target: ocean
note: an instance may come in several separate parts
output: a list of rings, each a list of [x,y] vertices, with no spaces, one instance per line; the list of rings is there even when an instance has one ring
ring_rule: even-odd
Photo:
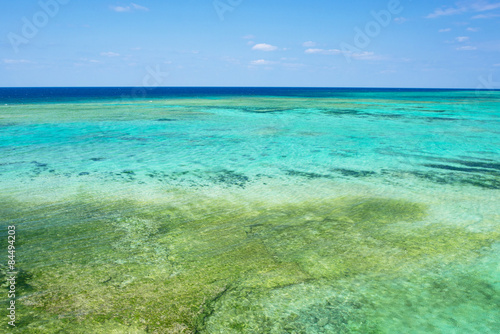
[[[0,271],[3,328],[15,333],[499,333],[500,324],[500,91],[466,90],[338,88],[260,88],[176,87],[164,88],[0,88],[0,251],[4,259]],[[15,250],[15,299],[7,296],[12,288],[8,252]],[[15,300],[15,327],[7,324],[9,303]]]

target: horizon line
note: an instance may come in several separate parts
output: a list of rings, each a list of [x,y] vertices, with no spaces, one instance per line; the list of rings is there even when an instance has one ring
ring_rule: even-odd
[[[158,86],[154,87],[132,86],[6,86],[4,87],[0,87],[0,89],[37,89],[50,88],[54,89],[77,88],[132,88],[130,89],[141,88],[151,90],[165,88],[270,88],[293,89],[400,89],[404,90],[417,89],[442,90],[470,90],[493,91],[500,91],[500,89],[476,88],[465,87],[465,88],[435,87],[380,87],[358,86],[349,87],[347,86],[278,86]]]

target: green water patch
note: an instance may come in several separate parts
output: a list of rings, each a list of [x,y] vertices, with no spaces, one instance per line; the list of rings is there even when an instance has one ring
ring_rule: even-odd
[[[169,192],[163,201],[120,200],[81,194],[61,202],[35,204],[2,198],[0,209],[3,230],[6,225],[16,224],[19,265],[29,274],[19,292],[18,324],[13,332],[46,333],[68,332],[75,333],[331,333],[386,333],[396,312],[393,305],[405,305],[408,313],[430,321],[449,323],[447,318],[433,316],[436,309],[449,307],[445,300],[450,296],[456,300],[474,294],[459,312],[475,307],[494,316],[491,304],[497,301],[497,288],[484,277],[463,271],[462,277],[452,270],[447,272],[441,268],[468,265],[487,255],[490,247],[500,240],[500,231],[473,232],[448,224],[424,224],[427,214],[426,205],[395,199],[354,197],[344,198],[320,198],[303,202],[273,204],[236,197],[216,198],[179,190]],[[432,299],[432,280],[444,286],[455,281],[441,292],[442,303]],[[423,320],[398,325],[418,329]],[[410,297],[402,299],[402,289],[411,289]],[[378,309],[379,305],[393,308],[386,313]],[[480,290],[487,293],[484,298],[475,296]],[[3,248],[6,239],[3,232],[1,242]],[[462,282],[468,282],[469,289],[463,288]]]
[[[498,286],[493,285],[494,280],[487,280],[488,272],[469,270],[454,266],[441,266],[430,271],[416,272],[398,277],[390,281],[386,280],[382,281],[372,280],[362,288],[361,294],[365,304],[368,318],[377,319],[375,328],[378,332],[387,333],[399,332],[401,328],[408,328],[408,333],[496,333],[500,327],[500,296]]]
[[[197,104],[190,105],[188,99],[184,105],[179,105],[178,102],[171,101],[170,106],[166,106],[164,102],[152,103],[148,101],[139,101],[137,100],[132,103],[102,103],[84,102],[68,103],[28,104],[21,106],[14,106],[6,108],[0,117],[0,124],[4,124],[7,119],[9,125],[32,124],[51,124],[81,122],[82,118],[81,115],[85,115],[85,121],[94,123],[105,121],[130,121],[140,119],[153,121],[166,119],[179,120],[190,120],[210,115],[209,113],[201,111],[197,108]]]
[[[472,271],[464,271],[459,268],[453,268],[406,272],[401,272],[396,276],[362,275],[353,280],[321,281],[301,283],[280,288],[264,290],[234,289],[225,294],[219,299],[214,307],[213,315],[207,319],[201,332],[216,333],[391,333],[496,333],[500,324],[500,295],[497,288],[484,279],[484,273]]]

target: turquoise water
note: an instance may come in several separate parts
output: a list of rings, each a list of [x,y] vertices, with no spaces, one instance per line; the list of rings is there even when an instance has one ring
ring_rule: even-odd
[[[25,333],[494,333],[500,332],[500,248],[500,91],[325,89],[164,89],[137,100],[125,89],[0,90],[0,198],[1,244],[7,256],[7,225],[16,225],[18,280],[16,332]]]

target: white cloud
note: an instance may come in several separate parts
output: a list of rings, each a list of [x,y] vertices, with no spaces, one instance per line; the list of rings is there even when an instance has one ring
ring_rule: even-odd
[[[149,8],[133,3],[131,3],[131,5],[135,10],[148,11],[149,11]]]
[[[74,66],[81,67],[86,67],[90,66],[94,64],[97,64],[102,63],[101,61],[93,59],[85,58],[82,58],[78,59],[78,62],[74,63]]]
[[[474,46],[464,46],[456,48],[456,50],[463,51],[468,51],[475,50],[478,48]]]
[[[467,31],[473,32],[477,32],[481,29],[477,28],[470,27],[466,29],[468,30]]]
[[[364,51],[366,52],[356,53],[352,53],[350,56],[355,59],[362,60],[380,60],[383,58],[380,56],[378,56],[373,53],[375,52],[368,52]]]
[[[258,59],[260,60],[254,60],[250,62],[251,67],[252,66],[266,66],[265,69],[271,69],[270,65],[277,65],[289,70],[295,70],[299,68],[304,67],[305,65],[301,63],[291,62],[287,62],[273,61],[262,59]],[[281,58],[281,60],[292,60],[285,58]]]
[[[278,47],[269,44],[263,43],[259,43],[261,44],[257,44],[252,47],[252,50],[264,51],[268,52],[270,51],[274,51],[278,49]]]
[[[131,10],[132,9],[128,6],[125,7],[121,6],[110,6],[110,9],[116,12],[130,12]]]
[[[3,59],[3,62],[7,64],[19,64],[28,63],[32,63],[31,61],[23,59]]]
[[[491,3],[485,0],[470,0],[466,1],[455,2],[455,6],[449,7],[443,7],[435,9],[435,11],[426,16],[426,18],[437,18],[442,16],[446,16],[462,14],[468,12],[479,12],[490,11],[495,9],[500,8],[500,2]],[[485,18],[486,15],[477,15],[472,18]]]
[[[312,48],[308,48],[310,49],[306,49],[304,52],[308,54],[317,54],[330,55],[334,55],[341,54],[342,52],[341,50],[335,49],[327,49],[329,50],[324,49]]]
[[[260,60],[255,60],[250,62],[251,65],[270,65],[275,64],[275,62],[262,59],[258,59]]]
[[[479,14],[481,15],[476,15],[471,18],[473,19],[488,19],[493,18],[500,17],[500,14]]]
[[[488,11],[500,8],[500,2],[493,3],[489,3],[488,1],[481,0],[477,0],[472,3],[471,6],[472,9],[477,12]]]
[[[247,45],[253,45],[256,43],[253,41],[249,41],[248,40]]]
[[[133,3],[130,3],[130,5],[124,6],[110,6],[110,9],[116,12],[122,12],[141,11],[149,11],[149,8]]]
[[[378,73],[383,74],[388,74],[397,73],[397,71],[395,70],[383,70]]]
[[[342,52],[341,50],[337,49],[320,49],[310,48],[306,50],[305,49],[305,53],[310,54],[334,55],[344,54],[348,57],[350,57],[354,59],[363,60],[379,60],[384,59],[382,56],[376,55],[372,52],[362,52],[358,53],[348,52]]]
[[[101,52],[100,55],[102,56],[111,57],[115,57],[120,56],[120,54],[113,52]]]
[[[403,17],[396,17],[394,20],[396,23],[401,24],[407,21],[408,21],[408,19]]]
[[[426,18],[437,18],[437,17],[453,15],[464,13],[466,10],[466,8],[465,7],[461,7],[459,8],[439,8],[437,9],[432,13],[426,16]]]
[[[469,37],[465,36],[459,36],[461,37],[456,37],[456,41],[460,42],[461,43],[469,40]]]
[[[244,39],[255,39],[255,36],[251,34],[249,34],[242,37]]]
[[[447,28],[443,29],[440,29],[439,32],[441,33],[446,32],[450,32],[451,30],[451,28]]]
[[[307,41],[302,44],[303,47],[307,47],[311,48],[316,46],[318,44],[315,42],[311,41]]]
[[[496,64],[492,65],[495,67],[500,67],[500,63],[498,63]]]

